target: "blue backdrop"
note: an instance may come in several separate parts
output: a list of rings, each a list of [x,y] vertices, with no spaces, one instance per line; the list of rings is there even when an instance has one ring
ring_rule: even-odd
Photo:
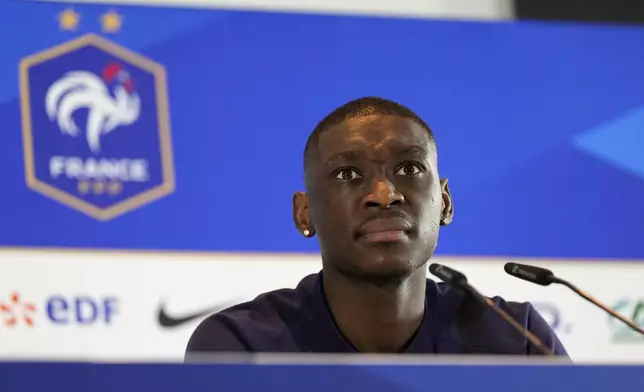
[[[455,200],[454,225],[441,229],[440,254],[568,257],[644,258],[644,32],[642,28],[531,23],[477,23],[159,8],[117,7],[124,20],[120,33],[104,34],[97,19],[109,9],[103,6],[74,6],[82,19],[76,31],[60,31],[56,17],[67,5],[4,1],[0,3],[0,73],[4,76],[0,85],[0,244],[7,246],[55,246],[226,251],[295,252],[317,251],[317,242],[302,238],[292,226],[291,192],[302,189],[302,150],[309,133],[320,119],[345,101],[370,94],[397,100],[418,112],[434,129],[438,141],[440,175],[448,177]],[[22,58],[92,32],[165,66],[167,74],[176,188],[172,194],[108,221],[99,221],[26,187],[18,67]]]

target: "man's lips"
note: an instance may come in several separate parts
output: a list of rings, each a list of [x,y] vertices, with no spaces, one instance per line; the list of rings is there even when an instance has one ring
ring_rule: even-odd
[[[408,232],[412,229],[412,225],[405,219],[401,218],[384,218],[370,221],[359,228],[357,238],[361,241],[371,243],[394,242],[403,241],[408,239]]]

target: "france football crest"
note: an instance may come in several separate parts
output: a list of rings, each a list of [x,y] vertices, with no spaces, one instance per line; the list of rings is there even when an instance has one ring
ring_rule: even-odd
[[[99,220],[109,220],[172,193],[175,186],[165,70],[163,66],[141,55],[94,34],[89,34],[24,58],[20,64],[20,86],[24,158],[27,186],[33,190]]]

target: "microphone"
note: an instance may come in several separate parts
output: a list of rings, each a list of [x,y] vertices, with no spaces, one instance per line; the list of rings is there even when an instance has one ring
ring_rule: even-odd
[[[619,320],[638,333],[644,335],[644,329],[641,328],[631,320],[623,316],[617,312],[566,280],[559,278],[551,271],[547,269],[539,267],[509,262],[505,264],[504,269],[508,274],[526,281],[545,286],[552,284],[560,284],[565,286],[589,302],[603,310],[611,316]]]
[[[465,274],[441,264],[433,263],[429,267],[429,271],[434,275],[452,287],[462,290],[469,294],[484,305],[489,307],[493,310],[523,336],[542,351],[545,355],[554,356],[553,351],[546,346],[540,339],[520,324],[511,316],[490,299],[484,296],[468,283]]]

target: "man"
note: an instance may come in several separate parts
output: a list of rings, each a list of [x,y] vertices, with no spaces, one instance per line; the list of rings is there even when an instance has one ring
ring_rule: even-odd
[[[362,98],[343,105],[320,122],[309,138],[304,152],[304,168],[307,193],[297,192],[293,199],[293,213],[296,227],[307,239],[317,235],[323,262],[322,272],[304,278],[295,289],[284,289],[266,293],[249,302],[235,306],[211,316],[200,324],[189,341],[186,356],[207,352],[419,353],[539,355],[543,354],[497,314],[456,290],[427,279],[426,267],[437,245],[439,227],[448,225],[453,219],[453,205],[447,179],[439,179],[436,146],[431,129],[411,110],[394,102],[378,98]],[[495,302],[535,335],[557,355],[567,356],[566,351],[552,330],[530,304],[510,303],[496,297]]]

